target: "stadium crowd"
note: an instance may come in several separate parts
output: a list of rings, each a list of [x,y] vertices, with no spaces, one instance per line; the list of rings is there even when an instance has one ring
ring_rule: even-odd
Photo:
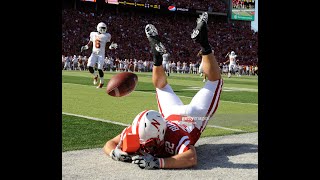
[[[156,12],[152,13],[132,10],[124,11],[115,8],[106,10],[98,14],[93,10],[89,8],[71,9],[64,9],[62,13],[62,55],[71,57],[75,56],[90,56],[91,51],[85,51],[80,53],[81,46],[86,44],[89,39],[88,35],[92,31],[96,31],[96,25],[103,20],[107,25],[107,30],[112,36],[111,41],[118,43],[118,49],[114,50],[109,50],[105,53],[108,58],[117,59],[124,61],[127,60],[147,62],[152,60],[148,42],[145,36],[144,28],[146,24],[151,23],[157,27],[160,33],[160,37],[164,39],[163,42],[170,54],[170,62],[181,63],[186,62],[189,67],[189,63],[198,64],[200,60],[196,55],[200,49],[193,43],[190,36],[195,23],[193,18],[178,13],[172,14],[168,13],[162,14]],[[231,51],[235,51],[240,65],[256,65],[258,61],[257,51],[258,47],[258,32],[251,31],[250,21],[235,21],[227,22],[226,16],[213,16],[208,23],[208,28],[213,29],[209,35],[209,41],[214,49],[214,53],[218,61],[222,63],[227,60],[226,54]]]
[[[135,59],[122,59],[124,60],[118,58],[114,59],[111,57],[106,57],[104,63],[103,67],[103,71],[130,72],[151,72],[153,67],[153,61],[149,60],[144,61]],[[62,55],[62,70],[73,70],[86,71],[88,70],[87,65],[88,60],[87,56],[80,56],[82,55],[76,56],[77,55],[71,56],[66,56]],[[168,61],[168,73],[176,73],[187,74],[185,73],[194,74],[198,74],[199,70],[200,62],[182,62],[178,61],[177,63],[173,61]],[[237,64],[232,70],[230,74],[240,76],[245,75],[258,75],[258,68],[257,64],[251,65],[245,65]],[[222,74],[227,75],[228,73],[228,64],[224,63],[220,63],[219,66]]]

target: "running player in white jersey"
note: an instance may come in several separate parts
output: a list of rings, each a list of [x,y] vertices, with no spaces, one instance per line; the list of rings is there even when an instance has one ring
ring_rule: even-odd
[[[167,76],[169,76],[169,53],[165,50],[164,54],[162,56],[163,59],[162,63],[166,73],[167,73]]]
[[[102,88],[104,84],[104,82],[103,75],[104,77],[103,68],[105,56],[105,52],[106,44],[111,41],[111,37],[110,33],[107,33],[107,27],[105,23],[101,22],[97,25],[97,32],[91,32],[90,35],[90,39],[87,45],[81,47],[81,51],[89,49],[89,46],[92,46],[92,52],[88,60],[88,64],[87,64],[89,71],[93,76],[94,81],[92,82],[97,85],[98,74],[97,76],[94,70],[94,67],[97,62],[98,66],[98,70],[100,79],[100,82],[97,88]],[[115,49],[117,48],[117,44],[112,42],[109,47],[109,49]]]
[[[229,67],[228,78],[232,77],[231,76],[232,71],[233,73],[235,66],[236,68],[236,62],[237,62],[236,58],[237,56],[234,51],[231,51],[230,55],[229,53],[229,60],[228,60],[224,63],[228,63],[229,61]]]

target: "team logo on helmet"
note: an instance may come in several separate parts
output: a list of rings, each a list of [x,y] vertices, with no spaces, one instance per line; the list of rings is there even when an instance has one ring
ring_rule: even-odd
[[[134,120],[132,126],[132,133],[134,134],[138,134],[139,138],[140,146],[141,149],[148,153],[155,153],[155,151],[160,148],[159,147],[163,145],[164,141],[164,137],[166,129],[166,120],[164,120],[160,113],[156,111],[152,110],[145,110],[137,115]]]

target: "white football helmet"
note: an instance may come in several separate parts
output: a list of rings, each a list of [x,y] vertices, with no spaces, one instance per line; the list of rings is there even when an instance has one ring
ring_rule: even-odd
[[[164,144],[164,138],[166,130],[166,121],[161,115],[159,112],[152,110],[146,110],[141,112],[135,117],[135,118],[132,124],[132,134],[138,134],[140,142],[140,148],[146,152],[151,154],[155,152],[158,148]]]
[[[234,56],[235,54],[235,52],[233,51],[231,51],[231,56]]]
[[[107,27],[105,23],[101,22],[97,25],[97,31],[102,34],[105,34],[107,30]]]

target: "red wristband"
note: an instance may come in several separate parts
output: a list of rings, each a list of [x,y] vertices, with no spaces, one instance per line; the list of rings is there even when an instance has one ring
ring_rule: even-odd
[[[163,169],[165,165],[164,158],[159,158],[159,166],[160,170],[162,167]]]

